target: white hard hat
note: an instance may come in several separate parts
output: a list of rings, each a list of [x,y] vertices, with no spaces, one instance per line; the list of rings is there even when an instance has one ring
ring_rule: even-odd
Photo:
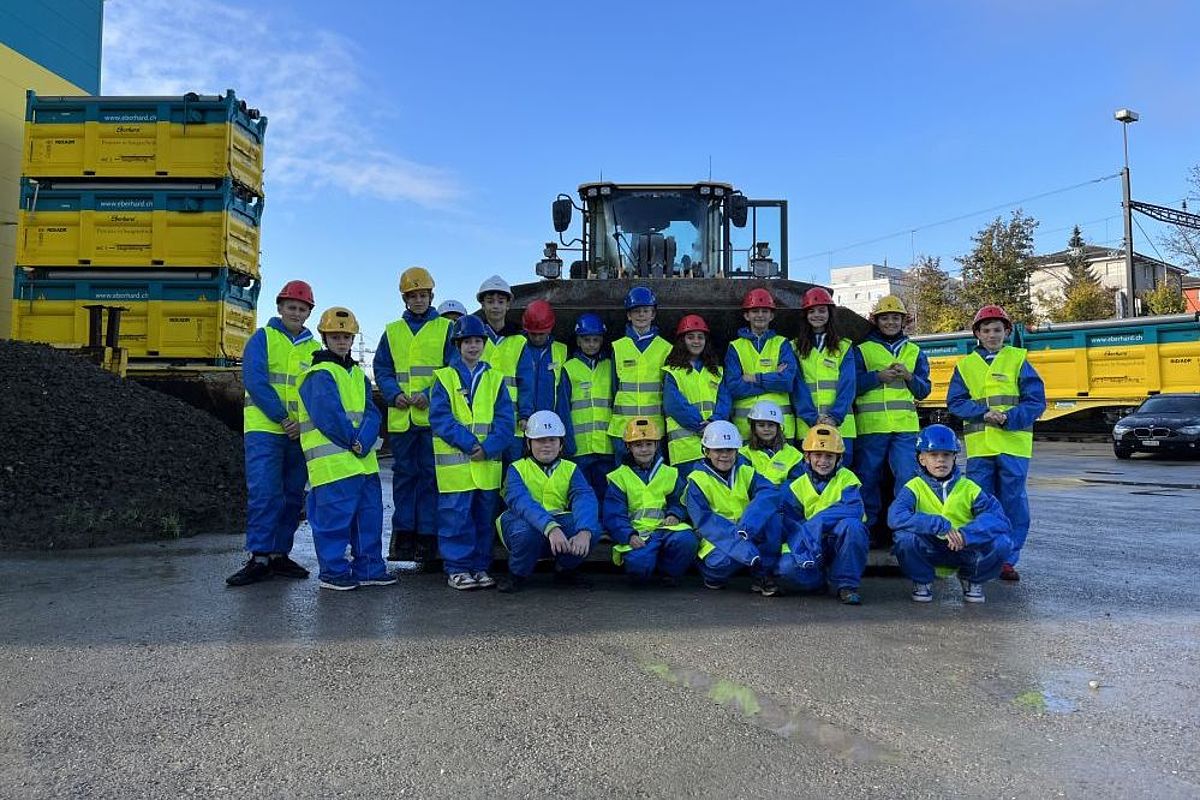
[[[511,299],[513,294],[509,285],[503,278],[498,275],[494,275],[484,280],[480,286],[476,296],[477,301],[482,302],[482,296],[487,293],[496,292],[506,294]]]
[[[456,300],[448,300],[437,306],[437,312],[440,316],[449,313],[457,313],[465,316],[468,312],[464,305],[460,302]]]
[[[525,432],[525,439],[537,439],[553,437],[565,437],[566,433],[564,424],[560,418],[555,412],[547,410],[534,412],[527,421]]]
[[[742,447],[743,443],[740,432],[732,422],[721,420],[710,422],[705,428],[702,438],[702,447],[710,449],[738,449]]]
[[[783,426],[783,412],[779,405],[772,401],[768,400],[760,400],[751,409],[747,417],[753,421],[770,421]]]

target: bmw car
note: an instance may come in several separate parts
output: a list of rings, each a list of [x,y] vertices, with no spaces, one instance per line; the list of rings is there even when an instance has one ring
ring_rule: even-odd
[[[1155,452],[1200,455],[1200,393],[1157,394],[1144,401],[1139,407],[1116,423],[1112,431],[1114,455],[1120,459],[1127,459],[1135,452]]]

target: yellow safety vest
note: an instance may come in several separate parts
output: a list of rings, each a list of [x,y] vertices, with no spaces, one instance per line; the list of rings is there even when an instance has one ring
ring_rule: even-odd
[[[973,400],[986,404],[990,410],[1005,411],[1019,404],[1019,375],[1028,355],[1026,350],[1005,345],[995,356],[990,366],[977,351],[958,361],[955,368],[961,376]],[[1021,430],[1009,430],[981,421],[964,423],[964,435],[968,457],[984,457],[1004,454],[1029,458],[1033,451],[1033,432],[1031,427]]]
[[[570,411],[574,437],[576,456],[600,454],[609,455],[613,453],[613,447],[608,432],[613,400],[611,364],[608,359],[598,360],[594,369],[578,358],[570,358],[564,366],[571,382]]]
[[[572,461],[561,459],[556,462],[548,474],[543,466],[531,457],[526,457],[512,463],[521,478],[532,499],[550,514],[555,516],[564,514],[570,511],[570,484],[577,467]]]
[[[743,374],[775,374],[779,365],[782,348],[786,340],[782,336],[775,335],[766,340],[762,351],[758,353],[750,340],[740,337],[734,340],[731,345],[737,354]],[[784,392],[770,392],[733,401],[733,421],[745,439],[749,436],[750,428],[748,416],[754,405],[761,401],[768,400],[777,404],[784,413],[783,427],[784,437],[789,440],[795,438],[796,422],[792,409],[790,396]]]
[[[920,428],[914,396],[902,379],[888,384],[882,384],[858,396],[855,406],[857,432],[865,434],[884,433],[917,432]],[[911,372],[915,370],[919,351],[918,345],[910,341],[905,342],[897,359],[884,345],[869,340],[858,344],[867,371],[874,372],[884,369],[898,360]]]
[[[799,348],[797,352],[801,376],[807,385],[819,415],[828,414],[836,399],[836,392],[841,366],[851,347],[849,340],[841,339],[839,343],[837,352],[832,354],[824,349],[812,348],[806,357],[799,359]],[[838,428],[843,438],[855,438],[857,430],[852,408]],[[806,434],[810,426],[801,419],[797,418],[797,438],[802,439]]]
[[[639,350],[630,337],[626,336],[616,341],[613,346],[617,381],[613,411],[608,430],[610,436],[621,437],[629,419],[635,417],[647,417],[654,421],[661,431],[664,425],[662,406],[662,369],[671,350],[671,345],[661,337],[655,336],[644,352]]]
[[[515,411],[517,395],[516,375],[519,359],[527,341],[524,336],[518,335],[502,336],[498,343],[493,342],[489,336],[486,341],[482,356],[482,360],[486,362],[503,377],[503,383],[508,389]]]
[[[297,387],[300,376],[311,366],[313,355],[321,349],[321,343],[311,338],[294,345],[284,333],[268,326],[263,328],[266,339],[268,380],[283,404],[289,418],[295,420],[298,416],[298,400]],[[261,432],[279,434],[285,433],[281,424],[275,422],[253,403],[250,394],[246,391],[244,401],[243,424],[244,432]]]
[[[369,452],[362,457],[334,443],[321,432],[313,422],[299,394],[299,389],[309,377],[319,372],[327,372],[335,381],[342,407],[347,417],[356,427],[361,426],[368,402],[373,402],[367,388],[365,374],[356,363],[349,371],[337,363],[323,362],[313,366],[301,374],[296,386],[300,443],[305,458],[309,483],[315,487],[350,477],[379,473],[376,453],[370,450],[375,442],[360,442]]]
[[[840,466],[822,491],[818,492],[813,485],[810,474],[806,472],[792,482],[789,487],[794,496],[801,502],[806,520],[810,520],[823,511],[839,502],[846,488],[861,485],[859,479],[849,470]]]
[[[782,485],[790,472],[803,458],[803,453],[792,445],[786,443],[782,449],[772,454],[762,449],[753,449],[746,445],[739,451],[749,459],[755,470],[775,485]]]
[[[466,392],[455,367],[444,367],[435,371],[434,377],[444,388],[450,400],[453,416],[473,434],[481,444],[491,431],[496,402],[503,387],[503,377],[498,370],[489,368],[479,377],[473,401],[468,405]],[[433,437],[435,476],[439,492],[452,493],[479,490],[499,490],[502,478],[502,462],[498,459],[471,460],[469,453],[464,453],[437,435]]]
[[[684,521],[668,526],[663,524],[670,495],[674,489],[678,478],[678,469],[660,462],[647,483],[629,465],[624,464],[608,475],[608,481],[625,494],[631,525],[639,536],[646,538],[659,529],[674,531],[688,530],[692,527]],[[616,544],[612,549],[612,560],[615,565],[622,566],[624,554],[632,550],[631,546]]]
[[[412,395],[423,391],[432,386],[434,371],[444,365],[444,346],[451,324],[447,318],[439,317],[425,322],[414,335],[407,321],[401,319],[391,323],[385,328],[388,345],[399,386],[405,395]],[[387,428],[389,432],[403,432],[409,430],[410,426],[425,427],[429,425],[428,409],[409,408],[401,409],[393,406],[388,409]]]
[[[732,486],[716,477],[704,468],[694,470],[688,474],[688,481],[696,485],[707,500],[713,514],[736,524],[741,518],[750,502],[750,488],[756,473],[754,468],[745,464],[735,465]],[[703,537],[697,555],[701,560],[715,549],[715,545]]]
[[[703,418],[710,418],[716,406],[717,395],[723,376],[723,369],[719,367],[716,375],[706,368],[699,370],[664,366],[663,371],[671,375],[684,398]],[[671,416],[666,418],[666,434],[668,442],[668,452],[671,463],[677,465],[697,460],[703,457],[700,435],[681,425]]]
[[[921,513],[940,516],[948,520],[955,529],[959,529],[973,521],[974,516],[972,509],[975,501],[981,491],[980,486],[968,478],[962,475],[943,502],[923,478],[915,476],[904,485],[916,496],[916,510]]]

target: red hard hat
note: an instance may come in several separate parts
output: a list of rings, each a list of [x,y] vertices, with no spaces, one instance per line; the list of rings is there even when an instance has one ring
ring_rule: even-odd
[[[675,331],[675,336],[678,337],[690,332],[694,332],[699,331],[707,334],[711,331],[705,320],[700,315],[690,314],[683,317],[679,322]]]
[[[801,309],[806,310],[813,307],[823,305],[831,306],[835,305],[834,301],[830,294],[823,287],[813,287],[806,291],[802,299]]]
[[[757,308],[764,308],[775,309],[776,305],[772,295],[766,288],[757,288],[751,290],[745,295],[742,305],[742,310],[747,310]]]
[[[555,327],[556,317],[553,308],[549,302],[544,300],[535,300],[528,305],[522,316],[522,324],[525,331],[535,334],[549,333]]]
[[[279,303],[285,300],[295,300],[307,303],[310,307],[315,307],[314,295],[312,289],[309,284],[301,280],[293,280],[286,283],[280,291],[276,298],[276,302]]]
[[[1011,320],[1005,311],[1000,305],[991,304],[982,306],[975,315],[972,324],[972,330],[975,331],[983,322],[996,319],[1001,320],[1004,324],[1006,331],[1012,331],[1012,324]]]

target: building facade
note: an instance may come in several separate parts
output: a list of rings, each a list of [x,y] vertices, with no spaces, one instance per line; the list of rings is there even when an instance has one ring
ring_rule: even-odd
[[[867,316],[881,297],[891,294],[903,294],[909,285],[909,274],[904,270],[879,264],[866,264],[831,268],[830,287],[835,303],[850,309],[863,316]]]
[[[1060,294],[1067,281],[1068,273],[1067,260],[1072,254],[1068,249],[1036,258],[1030,273],[1030,291],[1036,315],[1043,317],[1047,314],[1046,304],[1039,300],[1040,295],[1054,296]],[[1123,251],[1092,245],[1082,247],[1082,255],[1101,285],[1117,293],[1118,310],[1129,298]],[[1135,295],[1139,296],[1166,281],[1182,293],[1182,280],[1186,273],[1184,269],[1145,255],[1134,252],[1134,273]],[[1142,313],[1139,300],[1138,313]]]

